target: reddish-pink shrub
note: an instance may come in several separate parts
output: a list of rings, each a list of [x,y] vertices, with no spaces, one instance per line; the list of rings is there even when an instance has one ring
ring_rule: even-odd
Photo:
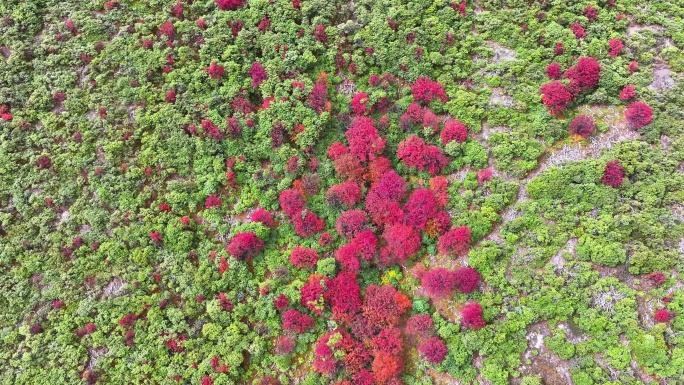
[[[271,214],[266,210],[262,208],[258,208],[250,215],[250,222],[256,222],[261,223],[265,226],[271,228],[275,228],[275,223],[273,218]]]
[[[378,241],[372,229],[366,229],[366,230],[359,232],[354,238],[351,243],[355,245],[358,249],[361,257],[365,260],[368,261],[372,260],[375,255],[376,250]]]
[[[353,272],[358,272],[360,268],[360,263],[358,257],[361,251],[359,246],[354,243],[351,243],[340,246],[335,253],[335,257],[336,261],[340,264],[343,270]]]
[[[346,131],[345,136],[349,143],[349,149],[352,154],[362,161],[372,160],[376,154],[384,151],[385,140],[380,137],[372,119],[364,116],[355,118],[350,128]]]
[[[569,126],[569,130],[570,134],[574,135],[578,135],[584,138],[589,138],[596,128],[594,121],[589,116],[585,115],[579,115],[572,120]]]
[[[307,238],[319,232],[323,229],[324,225],[324,221],[311,211],[307,209],[300,215],[296,215],[291,218],[295,226],[295,231],[298,235],[302,237]]]
[[[594,7],[591,5],[589,5],[584,9],[583,14],[590,22],[592,22],[596,20],[598,16],[598,10]]]
[[[400,356],[396,356],[380,352],[375,355],[372,365],[373,376],[377,384],[385,384],[403,371],[404,365],[402,358]]]
[[[485,181],[487,181],[491,180],[493,173],[492,169],[488,168],[484,168],[486,169],[479,170],[477,176],[478,184],[482,185]]]
[[[408,321],[406,325],[406,332],[411,335],[421,340],[432,337],[434,333],[434,324],[432,319],[429,315],[425,314],[418,314],[411,317]]]
[[[621,91],[619,95],[620,100],[625,101],[627,101],[633,99],[636,95],[635,90],[635,86],[632,84],[627,84]]]
[[[600,77],[600,65],[597,60],[592,57],[581,57],[575,66],[570,68],[565,72],[564,76],[572,81],[571,82],[569,89],[573,90],[584,91],[595,88],[598,84]]]
[[[333,319],[344,322],[351,323],[356,315],[361,309],[361,289],[358,283],[356,273],[347,271],[342,271],[334,278],[330,279],[326,279],[325,283],[326,289],[324,296],[325,301],[331,306]]]
[[[349,210],[341,213],[336,222],[336,227],[338,234],[348,240],[356,236],[363,228],[366,224],[368,219],[366,213],[361,210]]]
[[[13,117],[10,111],[8,106],[6,104],[2,104],[1,106],[0,104],[0,119],[4,120],[5,121],[12,121]]]
[[[257,26],[257,27],[261,32],[265,32],[270,26],[270,20],[268,17],[264,17],[259,23]],[[254,86],[254,82],[252,87],[257,87],[255,86]]]
[[[379,76],[376,74],[371,74],[368,81],[370,86],[373,87],[375,87],[379,85],[381,81]]]
[[[546,69],[546,73],[549,78],[555,80],[560,79],[562,73],[561,68],[559,63],[555,62],[552,62]]]
[[[150,240],[155,243],[157,243],[157,244],[161,242],[163,238],[162,234],[157,231],[153,231],[149,233]]]
[[[328,96],[327,85],[328,87],[327,76],[324,72],[319,77],[317,81],[309,94],[308,103],[310,107],[320,114],[321,113],[329,108]]]
[[[380,199],[385,199],[395,201],[400,201],[405,197],[407,188],[406,181],[394,170],[390,170],[381,175],[377,183],[373,184],[371,187],[370,192],[377,194]]]
[[[341,156],[349,153],[349,148],[342,143],[340,142],[335,142],[329,146],[327,154],[330,159],[334,161],[335,161]]]
[[[660,309],[655,311],[654,316],[656,322],[667,323],[671,322],[671,315],[669,311],[665,309]]]
[[[458,120],[452,119],[445,123],[444,127],[440,134],[441,141],[443,146],[447,146],[445,145],[454,140],[458,143],[462,143],[466,141],[468,135],[466,126]]]
[[[615,188],[619,187],[622,183],[624,178],[624,170],[622,164],[617,160],[612,160],[607,163],[602,177],[600,181],[604,184],[609,186]]]
[[[446,297],[450,295],[455,283],[453,274],[449,270],[439,267],[438,268],[434,268],[424,273],[421,278],[421,285],[426,291],[430,297],[437,299]]]
[[[638,63],[635,61],[631,61],[627,68],[630,73],[630,76],[634,74],[633,73],[637,71],[639,67]]]
[[[428,221],[436,215],[438,206],[433,191],[426,189],[416,189],[410,196],[403,208],[405,214],[404,223],[419,230],[423,230],[426,228]]]
[[[174,33],[174,29],[173,25],[174,24],[169,21],[165,21],[159,28],[159,32],[162,36],[166,36],[168,40],[173,40]]]
[[[306,207],[306,202],[302,194],[299,190],[295,189],[289,189],[281,192],[279,196],[279,200],[282,211],[289,217],[294,217],[300,215],[302,211]]]
[[[210,65],[210,66],[206,68],[206,71],[212,78],[217,79],[223,76],[224,74],[224,67],[220,65],[216,65],[218,64],[214,60]]]
[[[436,174],[448,164],[448,160],[443,154],[441,150],[435,146],[425,144],[425,142],[416,135],[411,135],[406,139],[398,144],[397,156],[407,166],[416,168],[421,171],[426,170],[432,175]]]
[[[296,344],[293,338],[289,336],[285,336],[281,335],[276,340],[275,348],[276,354],[282,355],[286,355],[292,353]]]
[[[650,124],[652,121],[652,110],[649,105],[640,101],[638,101],[631,104],[626,108],[624,113],[627,120],[628,125],[632,128],[639,129]]]
[[[238,138],[242,133],[242,129],[236,117],[230,117],[226,120],[227,130],[228,134],[233,138]]]
[[[479,284],[480,280],[480,275],[476,270],[471,267],[461,267],[453,271],[453,275],[454,287],[458,290],[463,293],[470,293],[474,291]]]
[[[168,91],[165,96],[165,101],[168,103],[175,103],[176,99],[176,92],[178,92],[174,89],[172,89]]]
[[[372,325],[384,328],[392,327],[398,324],[400,318],[407,309],[411,307],[411,301],[404,295],[398,292],[393,286],[389,285],[378,286],[376,285],[371,285],[366,288],[362,312],[367,321]]]
[[[259,253],[264,248],[264,242],[252,232],[242,232],[235,235],[226,248],[229,254],[240,260],[248,259]]]
[[[557,42],[554,49],[554,55],[557,56],[563,55],[565,52],[565,48],[562,42]]]
[[[307,283],[300,289],[300,304],[316,314],[321,315],[323,310],[324,296],[323,298],[324,290],[320,284],[324,277],[316,274],[311,274],[308,279]]]
[[[244,1],[242,0],[214,0],[220,10],[236,10],[240,8],[244,5]]]
[[[361,369],[360,371],[356,373],[352,376],[352,380],[354,385],[373,385],[374,381],[372,373],[366,369]]]
[[[279,295],[279,296],[275,298],[273,302],[275,307],[278,311],[282,310],[288,307],[289,303],[289,301],[287,297],[286,297],[282,294]]]
[[[440,122],[439,118],[429,108],[425,108],[422,120],[422,126],[431,128],[436,131],[438,127]]]
[[[480,304],[476,302],[472,302],[465,305],[461,312],[461,322],[464,327],[470,329],[474,329],[476,330],[482,328],[485,324],[483,317],[483,310]]]
[[[438,248],[439,253],[445,255],[456,256],[466,251],[469,246],[471,238],[471,231],[469,227],[463,226],[451,230],[439,237]]]
[[[409,258],[419,251],[421,244],[421,237],[417,230],[410,226],[402,224],[396,223],[384,229],[383,238],[385,245],[381,251],[382,264],[387,266],[393,263],[402,264],[406,262]]]
[[[542,96],[542,102],[553,116],[565,110],[572,99],[572,95],[560,81],[554,81],[553,82],[542,85],[540,92]]]
[[[609,50],[608,54],[613,58],[614,58],[619,55],[619,54],[624,46],[624,43],[619,39],[612,39],[610,40],[609,41]]]
[[[254,62],[249,72],[252,79],[252,87],[257,88],[263,81],[267,80],[268,76],[263,66],[258,62]]]
[[[302,333],[314,327],[315,323],[313,318],[294,309],[286,310],[282,315],[282,322],[283,330],[289,331],[293,331],[297,333]]]
[[[310,249],[299,246],[296,246],[292,251],[289,258],[290,262],[296,267],[301,269],[306,268],[314,268],[319,258],[318,253],[315,249]]]
[[[359,185],[351,180],[340,184],[333,185],[326,193],[326,200],[328,204],[334,207],[343,207],[350,208],[357,204],[361,198],[361,189]]]
[[[444,104],[448,99],[448,98],[441,84],[436,81],[432,81],[427,77],[419,77],[411,87],[411,90],[415,101],[427,103],[434,99],[440,99]]]
[[[205,200],[205,207],[206,209],[210,209],[216,207],[220,207],[222,204],[221,198],[218,196],[214,194],[208,196]]]
[[[201,126],[203,130],[204,135],[216,141],[220,141],[224,138],[224,133],[209,119],[205,119],[201,121]]]
[[[233,309],[233,305],[228,297],[227,297],[225,292],[221,292],[215,297],[219,300],[219,304],[223,311],[230,311]]]
[[[445,343],[441,338],[437,337],[433,337],[428,339],[419,345],[418,350],[420,354],[424,356],[428,362],[435,364],[443,361],[448,353],[448,350]]]
[[[646,279],[652,286],[657,287],[663,284],[666,280],[666,275],[661,272],[652,272],[645,277]]]
[[[370,104],[370,100],[367,93],[360,92],[362,93],[356,93],[353,97],[351,101],[351,108],[354,113],[360,115],[364,115],[372,113],[374,107]]]
[[[344,180],[362,182],[365,171],[360,159],[356,156],[352,154],[343,154],[336,159],[335,164],[335,170],[339,178]]]
[[[325,26],[321,24],[318,24],[314,29],[313,31],[313,35],[316,40],[322,43],[326,43],[328,39],[328,38],[325,32]]]
[[[571,23],[570,26],[571,31],[572,31],[577,39],[582,39],[586,37],[586,33],[583,27],[578,23]]]
[[[403,350],[402,346],[402,342],[401,333],[399,329],[395,328],[386,328],[381,331],[372,341],[372,345],[375,350],[380,352],[392,355],[399,355]]]

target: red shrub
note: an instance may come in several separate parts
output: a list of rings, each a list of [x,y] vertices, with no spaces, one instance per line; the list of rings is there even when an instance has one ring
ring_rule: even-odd
[[[474,269],[470,267],[464,267],[455,269],[453,272],[454,287],[458,290],[463,293],[470,293],[474,291],[479,284],[481,278],[479,273]]]
[[[276,354],[282,355],[286,355],[292,353],[296,344],[293,338],[289,336],[285,336],[281,335],[276,340],[275,351],[276,349]]]
[[[384,151],[385,140],[380,137],[372,119],[363,116],[355,118],[351,126],[345,134],[349,144],[349,149],[352,154],[362,161],[372,160],[376,154]]]
[[[411,135],[406,139],[398,144],[397,155],[402,162],[408,166],[416,168],[421,171],[426,170],[432,175],[436,174],[448,164],[448,160],[443,154],[440,149],[435,146],[425,144],[424,141],[415,135]]]
[[[295,189],[289,189],[281,192],[279,196],[279,200],[282,211],[289,217],[294,217],[300,215],[302,211],[306,207],[306,202],[302,194],[299,190]]]
[[[598,84],[600,77],[600,65],[597,60],[592,57],[583,57],[578,60],[576,65],[565,72],[564,76],[572,81],[569,88],[572,90],[577,89],[581,92],[595,88]]]
[[[365,171],[363,166],[359,158],[352,154],[344,154],[337,158],[335,162],[335,170],[339,178],[345,180],[357,181],[362,182]]]
[[[357,204],[361,198],[361,189],[359,185],[353,181],[349,181],[334,185],[326,192],[326,200],[328,204],[334,207],[343,207],[350,208]]]
[[[572,31],[577,39],[582,39],[586,37],[586,33],[584,29],[580,24],[576,23],[571,23],[570,26],[571,31]]]
[[[368,218],[365,212],[361,210],[350,210],[342,212],[336,222],[337,233],[348,240],[356,236],[363,228],[366,224]]]
[[[650,124],[652,121],[652,111],[650,107],[645,102],[638,101],[631,104],[626,108],[624,113],[627,120],[628,125],[632,128],[639,129]]]
[[[413,123],[420,123],[424,114],[424,110],[420,105],[415,102],[412,102],[407,108],[407,110],[405,114],[409,120]]]
[[[425,127],[429,127],[433,129],[433,130],[437,130],[438,127],[440,122],[439,118],[428,108],[426,108],[423,115],[422,122],[422,126]]]
[[[557,42],[554,49],[554,55],[556,56],[563,55],[565,52],[565,48],[562,42]]]
[[[419,314],[411,317],[408,321],[406,325],[406,332],[411,335],[421,340],[432,337],[434,332],[434,324],[432,319],[429,315],[423,314]]]
[[[220,207],[222,204],[220,197],[214,194],[208,196],[205,200],[205,207],[206,209],[210,209],[216,207]]]
[[[572,120],[569,126],[569,130],[570,134],[574,135],[578,135],[586,139],[589,138],[596,128],[594,121],[589,116],[585,115],[579,115]]]
[[[395,223],[403,219],[404,214],[399,203],[395,201],[381,198],[377,192],[371,192],[366,196],[365,207],[366,211],[370,214],[372,222],[379,227],[386,227]]]
[[[240,260],[248,259],[259,253],[264,248],[264,242],[252,232],[242,232],[235,235],[226,248],[231,255]]]
[[[484,168],[486,169],[479,170],[477,176],[478,184],[482,185],[485,181],[487,181],[491,180],[493,173],[492,169],[488,168]]]
[[[480,304],[476,302],[472,302],[467,304],[461,311],[461,322],[464,327],[470,329],[474,329],[476,330],[482,328],[485,324],[483,317],[483,310]]]
[[[318,217],[315,213],[307,209],[300,215],[296,215],[291,218],[295,226],[295,231],[300,237],[307,238],[319,232],[323,229],[324,225],[324,221]]]
[[[406,310],[411,307],[411,301],[404,295],[398,292],[395,288],[390,285],[376,286],[378,285],[369,285],[365,292],[364,301],[362,308],[363,315],[371,325],[386,328],[397,325],[401,317]]]
[[[258,62],[254,62],[249,72],[252,79],[252,87],[257,88],[263,81],[267,80],[268,76],[263,66]]]
[[[351,101],[351,106],[352,110],[355,114],[362,115],[370,114],[373,110],[372,105],[370,105],[370,100],[367,93],[356,93],[353,97]]]
[[[301,297],[300,300],[300,304],[315,313],[321,316],[323,309],[324,298],[323,295],[324,291],[321,285],[322,276],[315,274],[311,274],[307,282],[300,290]]]
[[[354,272],[358,272],[360,268],[360,263],[358,257],[361,251],[359,245],[352,243],[343,245],[337,250],[335,254],[335,258],[340,264],[343,270]]]
[[[373,374],[376,383],[383,384],[394,377],[399,375],[403,371],[404,365],[402,358],[398,356],[395,356],[384,353],[377,353],[372,364]]]
[[[463,226],[451,230],[439,237],[438,248],[439,253],[445,255],[456,256],[466,251],[469,247],[471,236],[471,231],[469,227]]]
[[[372,341],[372,345],[375,350],[379,352],[388,354],[393,355],[399,355],[403,350],[402,346],[402,342],[401,333],[399,329],[393,328],[386,328],[381,331]]]
[[[462,143],[466,141],[467,137],[467,129],[464,124],[457,120],[451,119],[445,123],[444,127],[440,134],[441,141],[443,146],[447,146],[445,145],[454,140],[458,143]]]
[[[361,289],[358,283],[356,273],[341,270],[335,278],[327,279],[325,284],[326,290],[324,297],[325,301],[331,306],[333,319],[344,322],[351,323],[356,315],[361,309]]]
[[[224,74],[224,67],[220,65],[216,65],[218,64],[214,60],[210,65],[210,66],[206,68],[206,71],[212,78],[217,79],[223,76]]]
[[[137,319],[137,315],[133,313],[129,313],[120,318],[118,322],[121,326],[127,328],[132,327]]]
[[[321,73],[316,83],[312,89],[308,99],[308,103],[310,107],[320,114],[324,111],[329,110],[330,106],[328,99],[328,93],[327,88],[328,84],[327,80],[327,76],[325,73]]]
[[[361,369],[360,371],[356,373],[352,376],[352,380],[354,385],[373,385],[374,383],[373,376],[371,372],[366,369]]]
[[[232,138],[238,138],[242,133],[242,129],[238,121],[235,117],[231,117],[226,120],[227,130],[227,131]]]
[[[325,26],[321,24],[319,24],[314,28],[313,33],[313,35],[316,40],[322,43],[326,43],[328,39],[326,34],[325,31]]]
[[[296,246],[292,251],[290,255],[289,259],[293,266],[301,269],[306,268],[314,268],[318,260],[318,252],[314,249],[310,249],[299,246]]]
[[[172,89],[168,91],[165,96],[165,101],[169,103],[175,103],[176,99],[176,92],[178,92],[174,89]]]
[[[368,261],[372,260],[375,255],[376,250],[378,241],[377,238],[371,229],[367,229],[359,233],[358,233],[352,241],[352,244],[357,245],[360,255],[364,260]]]
[[[416,81],[411,87],[411,89],[414,99],[419,102],[428,103],[432,100],[436,98],[440,99],[444,104],[448,99],[441,84],[435,81],[431,81],[428,77],[419,77]]]
[[[613,58],[614,58],[619,55],[619,54],[624,46],[624,43],[619,39],[613,39],[609,40],[609,46],[610,48],[608,54]]]
[[[205,119],[201,121],[201,126],[206,136],[216,141],[220,141],[224,138],[224,133],[209,119]]]
[[[448,353],[448,350],[444,341],[440,338],[436,337],[432,337],[425,341],[419,345],[418,350],[420,354],[424,356],[428,362],[435,364],[443,361]]]
[[[553,116],[565,110],[572,99],[572,95],[560,81],[554,81],[553,82],[542,85],[540,92],[542,96],[542,102]]]
[[[451,226],[451,220],[449,214],[445,211],[439,211],[428,223],[426,229],[426,234],[432,238],[435,238],[447,232]]]
[[[372,185],[370,191],[375,194],[381,199],[386,199],[394,201],[399,201],[405,198],[407,187],[406,181],[398,174],[394,170],[390,170],[383,174],[382,174],[378,182]]]
[[[426,291],[430,297],[437,299],[446,297],[450,295],[455,283],[453,274],[448,269],[437,267],[439,268],[434,268],[424,273],[421,278],[421,285]]]
[[[592,22],[596,20],[598,16],[598,10],[594,7],[592,5],[588,5],[583,12],[583,15],[588,18],[590,22]]]
[[[645,277],[647,281],[649,281],[652,286],[657,287],[663,284],[666,280],[666,275],[661,272],[652,272]]]
[[[635,90],[635,86],[632,84],[628,84],[628,85],[624,87],[621,91],[619,95],[620,100],[625,101],[627,101],[633,99],[636,95]]]
[[[562,73],[561,70],[560,64],[556,62],[554,62],[547,66],[546,71],[547,76],[551,79],[560,79]]]
[[[286,310],[282,315],[282,324],[283,330],[289,331],[293,331],[297,333],[303,333],[307,330],[312,329],[315,323],[313,318],[294,309]]]
[[[226,293],[222,292],[217,295],[217,299],[219,300],[219,304],[223,311],[230,311],[234,308],[230,300],[226,295]]]
[[[622,183],[624,178],[624,170],[622,165],[618,160],[614,160],[607,163],[602,177],[600,181],[604,184],[609,186],[615,188],[619,187]]]
[[[334,161],[335,161],[341,156],[349,153],[349,148],[342,143],[340,142],[335,142],[329,146],[327,154],[330,159]]]
[[[242,0],[214,0],[220,10],[236,10],[240,8],[244,5],[244,1]]]
[[[639,67],[637,62],[635,61],[631,61],[627,68],[629,70],[630,74],[630,76],[634,74],[633,73],[637,71]]]
[[[153,231],[149,233],[150,240],[155,243],[159,243],[161,242],[163,238],[162,234],[157,231]]]
[[[385,245],[381,251],[383,265],[388,266],[393,263],[402,264],[406,262],[409,258],[419,251],[421,244],[421,237],[417,230],[410,226],[396,223],[386,228],[383,234],[383,238]]]
[[[405,214],[404,223],[419,230],[424,230],[429,220],[435,216],[437,212],[437,204],[433,191],[426,189],[416,189],[410,196],[403,209]]]
[[[173,40],[174,33],[174,29],[173,25],[170,21],[166,21],[160,26],[159,31],[160,34],[167,37],[168,40]]]
[[[275,307],[278,311],[285,309],[289,305],[289,301],[287,297],[286,297],[282,294],[279,295],[279,296],[275,298],[273,302]]]
[[[380,81],[380,77],[376,74],[371,74],[368,81],[370,86],[373,87],[375,87],[379,85],[381,80]]]
[[[260,31],[265,32],[268,28],[270,25],[270,20],[268,17],[264,17],[259,23],[257,27]],[[252,85],[255,87],[257,86]]]
[[[656,322],[667,323],[671,322],[671,316],[669,311],[665,309],[660,309],[655,311],[654,316]]]
[[[258,208],[250,215],[250,222],[256,222],[261,223],[265,226],[271,228],[275,228],[275,223],[271,214],[266,210],[262,208]]]

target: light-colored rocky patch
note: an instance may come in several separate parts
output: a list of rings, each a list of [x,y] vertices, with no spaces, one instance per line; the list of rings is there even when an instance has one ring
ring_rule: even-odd
[[[503,88],[498,87],[496,88],[492,88],[492,93],[488,104],[491,106],[500,105],[506,107],[512,107],[514,103],[514,99],[510,96],[505,94]]]
[[[666,64],[662,62],[658,62],[655,66],[653,70],[653,81],[648,87],[649,89],[660,92],[672,89],[674,86],[674,81],[672,77],[672,72]]]
[[[103,296],[106,298],[116,297],[122,295],[124,291],[125,282],[119,277],[114,277],[103,289]]]
[[[549,262],[555,266],[556,270],[561,270],[566,262],[565,258],[562,256],[566,253],[574,254],[576,245],[578,244],[578,240],[575,238],[570,238],[566,244],[566,246],[561,249],[551,258]]]
[[[88,360],[85,365],[87,370],[93,370],[96,366],[98,359],[106,355],[108,351],[108,348],[103,346],[104,347],[92,348],[94,347],[88,348]]]
[[[515,60],[516,58],[515,52],[511,49],[503,46],[493,41],[487,41],[487,45],[494,50],[494,58],[491,60],[495,63],[499,63],[505,61]]]

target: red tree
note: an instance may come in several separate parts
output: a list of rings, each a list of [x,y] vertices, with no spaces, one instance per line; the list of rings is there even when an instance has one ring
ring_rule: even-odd
[[[465,226],[461,226],[446,233],[439,238],[438,245],[439,254],[455,256],[467,250],[470,243],[471,235],[471,231],[469,227]]]
[[[325,284],[326,290],[324,297],[325,301],[330,304],[333,313],[332,317],[336,320],[351,323],[356,315],[361,309],[361,289],[358,283],[356,273],[341,271],[335,278],[327,279]]]
[[[289,336],[282,336],[282,335],[277,338],[275,348],[276,354],[282,355],[286,355],[292,353],[296,344],[293,338]]]
[[[352,239],[352,244],[357,245],[360,255],[364,260],[368,261],[372,260],[375,255],[376,250],[378,241],[377,238],[371,229],[367,229],[357,234],[353,240]]]
[[[619,39],[612,39],[610,40],[609,41],[609,50],[608,54],[613,58],[614,58],[619,55],[619,54],[624,46],[624,43]]]
[[[252,87],[256,88],[265,80],[267,80],[268,76],[263,66],[258,62],[254,62],[249,72],[252,79]]]
[[[454,287],[454,275],[449,270],[439,267],[438,268],[434,268],[424,273],[421,278],[421,286],[427,291],[428,295],[435,299],[444,298],[450,295]]]
[[[282,210],[287,216],[292,217],[300,215],[306,204],[305,200],[302,194],[299,190],[295,189],[289,189],[281,192],[279,199],[280,205]]]
[[[355,114],[362,115],[370,114],[373,110],[373,106],[370,104],[370,100],[367,93],[356,93],[353,97],[351,101],[351,106],[352,110]]]
[[[482,185],[485,181],[487,181],[491,180],[493,173],[492,169],[488,168],[484,168],[486,169],[479,170],[477,176],[478,184]]]
[[[551,113],[553,116],[565,110],[572,99],[572,95],[560,81],[554,81],[553,82],[542,85],[540,92],[542,96],[542,102]]]
[[[258,208],[250,215],[250,222],[256,222],[261,223],[265,226],[271,228],[275,228],[275,223],[273,218],[271,214],[266,210],[262,208]]]
[[[302,333],[312,328],[315,324],[314,320],[313,318],[294,309],[291,309],[284,312],[282,316],[283,329],[289,331],[293,331],[297,333]]]
[[[315,274],[311,274],[307,282],[300,290],[301,297],[300,300],[300,304],[315,313],[321,316],[323,309],[324,297],[323,299],[324,290],[321,285],[322,276]]]
[[[394,170],[390,170],[380,176],[379,181],[371,186],[370,192],[377,194],[380,199],[386,199],[394,201],[400,201],[405,197],[407,188],[406,181],[398,174]]]
[[[656,322],[669,323],[671,320],[671,316],[669,311],[665,309],[660,309],[655,311],[654,316]]]
[[[344,270],[352,272],[358,272],[360,268],[360,263],[358,257],[361,251],[359,246],[354,243],[349,243],[339,247],[335,254],[335,258],[340,264]]]
[[[401,357],[379,352],[376,354],[372,365],[374,380],[379,384],[384,384],[389,380],[398,375],[403,371],[404,365],[403,361]]]
[[[264,242],[252,232],[242,232],[236,234],[230,242],[226,249],[231,255],[238,259],[242,260],[250,258],[259,253],[264,248]]]
[[[334,207],[342,207],[351,208],[359,202],[361,198],[361,189],[359,185],[351,180],[340,184],[333,185],[326,193],[326,200],[328,204]]]
[[[399,355],[403,350],[402,346],[402,342],[401,333],[399,329],[395,328],[385,328],[373,339],[372,344],[373,347],[376,351],[392,355]]]
[[[407,166],[416,168],[421,171],[426,170],[432,175],[436,174],[448,164],[448,160],[443,154],[441,150],[435,146],[428,145],[416,135],[411,135],[406,139],[398,144],[397,157]]]
[[[433,129],[433,130],[437,130],[438,127],[440,122],[438,117],[428,108],[426,108],[423,115],[422,122],[422,126],[425,127],[429,127]]]
[[[633,99],[636,95],[635,90],[635,86],[632,84],[628,84],[628,85],[624,87],[621,91],[619,95],[620,100],[625,101],[627,101]]]
[[[432,319],[429,315],[423,314],[417,314],[409,319],[406,325],[406,332],[411,335],[419,339],[424,339],[429,338],[433,335],[434,331],[434,324]]]
[[[562,73],[561,70],[560,64],[556,62],[552,62],[546,69],[546,73],[549,78],[555,80],[560,79]]]
[[[590,22],[592,22],[596,20],[598,16],[598,12],[596,8],[591,5],[589,5],[583,10],[583,15],[588,18]]]
[[[628,125],[633,128],[638,129],[650,124],[652,121],[652,109],[645,102],[638,101],[631,104],[626,108],[624,113],[627,120]]]
[[[349,153],[349,148],[342,143],[340,142],[335,142],[329,146],[327,154],[328,156],[331,160],[335,161],[341,156]]]
[[[314,249],[310,249],[299,246],[296,246],[292,251],[290,255],[289,259],[293,266],[301,269],[306,268],[314,268],[318,260],[318,252]]]
[[[289,301],[287,297],[286,297],[282,294],[279,295],[279,296],[275,298],[273,302],[275,307],[278,311],[285,309],[289,305]]]
[[[602,177],[600,181],[604,184],[609,186],[615,188],[619,187],[622,183],[624,178],[624,170],[622,165],[618,160],[614,160],[607,163]]]
[[[349,240],[357,235],[363,228],[366,224],[367,220],[367,216],[365,212],[361,210],[349,210],[343,212],[338,218],[336,222],[336,227],[338,234]]]
[[[419,250],[421,245],[421,237],[417,230],[410,226],[397,223],[386,228],[383,234],[383,238],[385,245],[381,251],[381,261],[383,265],[387,266],[393,263],[401,264],[405,262]]]
[[[426,189],[416,189],[410,196],[403,209],[405,214],[404,223],[419,230],[424,230],[429,220],[435,216],[437,212],[437,204],[433,191]]]
[[[456,141],[458,143],[464,143],[467,139],[467,129],[465,125],[459,121],[454,119],[451,119],[445,123],[444,127],[440,134],[441,141],[443,146],[452,141]]]
[[[572,120],[569,126],[569,130],[570,134],[574,135],[578,135],[586,139],[589,138],[596,128],[594,121],[589,116],[585,115],[579,115]]]
[[[476,330],[482,328],[485,324],[483,317],[483,310],[480,304],[476,302],[472,302],[467,304],[461,311],[461,322],[464,327],[470,329],[474,329]]]
[[[220,65],[218,65],[214,60],[210,65],[210,66],[206,68],[206,71],[212,78],[217,79],[224,75],[224,67]]]
[[[307,209],[300,215],[296,215],[291,218],[295,226],[295,231],[298,235],[302,237],[307,238],[323,230],[324,225],[324,221],[311,211]]]
[[[350,153],[347,154],[344,154],[338,157],[335,162],[335,170],[339,178],[345,180],[362,182],[365,170],[358,157]]]
[[[453,275],[454,287],[458,290],[463,293],[470,293],[474,291],[479,284],[481,278],[479,273],[474,269],[470,267],[463,267],[457,269],[453,271]]]
[[[397,325],[401,317],[406,310],[411,307],[411,301],[404,295],[398,292],[395,288],[390,285],[376,286],[378,285],[369,285],[365,292],[365,299],[362,308],[363,315],[371,325],[387,328]]]
[[[428,339],[419,345],[418,350],[420,354],[424,356],[428,362],[435,364],[443,361],[448,353],[448,350],[444,341],[440,338],[436,337],[433,337]]]
[[[379,136],[372,119],[368,117],[362,116],[354,119],[352,126],[346,131],[345,135],[349,143],[349,151],[356,156],[359,160],[363,161],[372,160],[376,154],[383,151],[385,144],[385,140]]]
[[[571,31],[573,32],[577,39],[582,39],[586,37],[586,33],[583,27],[578,23],[571,23],[570,26]]]
[[[319,114],[324,111],[329,110],[330,104],[328,101],[328,93],[327,89],[328,85],[327,75],[323,71],[319,76],[316,82],[309,95],[308,102],[309,106],[313,109]]]
[[[236,10],[240,8],[244,5],[244,1],[242,0],[214,0],[220,10]]]
[[[224,132],[219,129],[210,119],[205,119],[201,121],[201,126],[206,136],[217,141],[221,141],[224,136]]]
[[[314,28],[313,33],[313,35],[316,40],[323,43],[327,42],[328,38],[325,32],[325,26],[321,24],[319,24]]]
[[[583,57],[578,60],[576,65],[565,72],[564,76],[571,80],[570,89],[573,90],[577,89],[579,92],[589,90],[595,88],[598,84],[600,77],[600,65],[597,60],[592,57]]]
[[[442,87],[440,83],[435,81],[431,81],[428,77],[419,77],[416,81],[411,87],[411,89],[414,99],[419,102],[428,103],[432,100],[438,98],[444,103],[448,100],[448,98]]]

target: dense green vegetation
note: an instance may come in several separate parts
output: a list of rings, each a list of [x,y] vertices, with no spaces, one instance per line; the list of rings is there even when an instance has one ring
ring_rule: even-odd
[[[0,1],[0,310],[0,382],[4,384],[450,384],[607,384],[682,383],[684,379],[684,153],[684,7],[676,2],[621,0],[567,2],[554,0],[403,1],[399,0],[112,0],[108,1],[8,0]]]

